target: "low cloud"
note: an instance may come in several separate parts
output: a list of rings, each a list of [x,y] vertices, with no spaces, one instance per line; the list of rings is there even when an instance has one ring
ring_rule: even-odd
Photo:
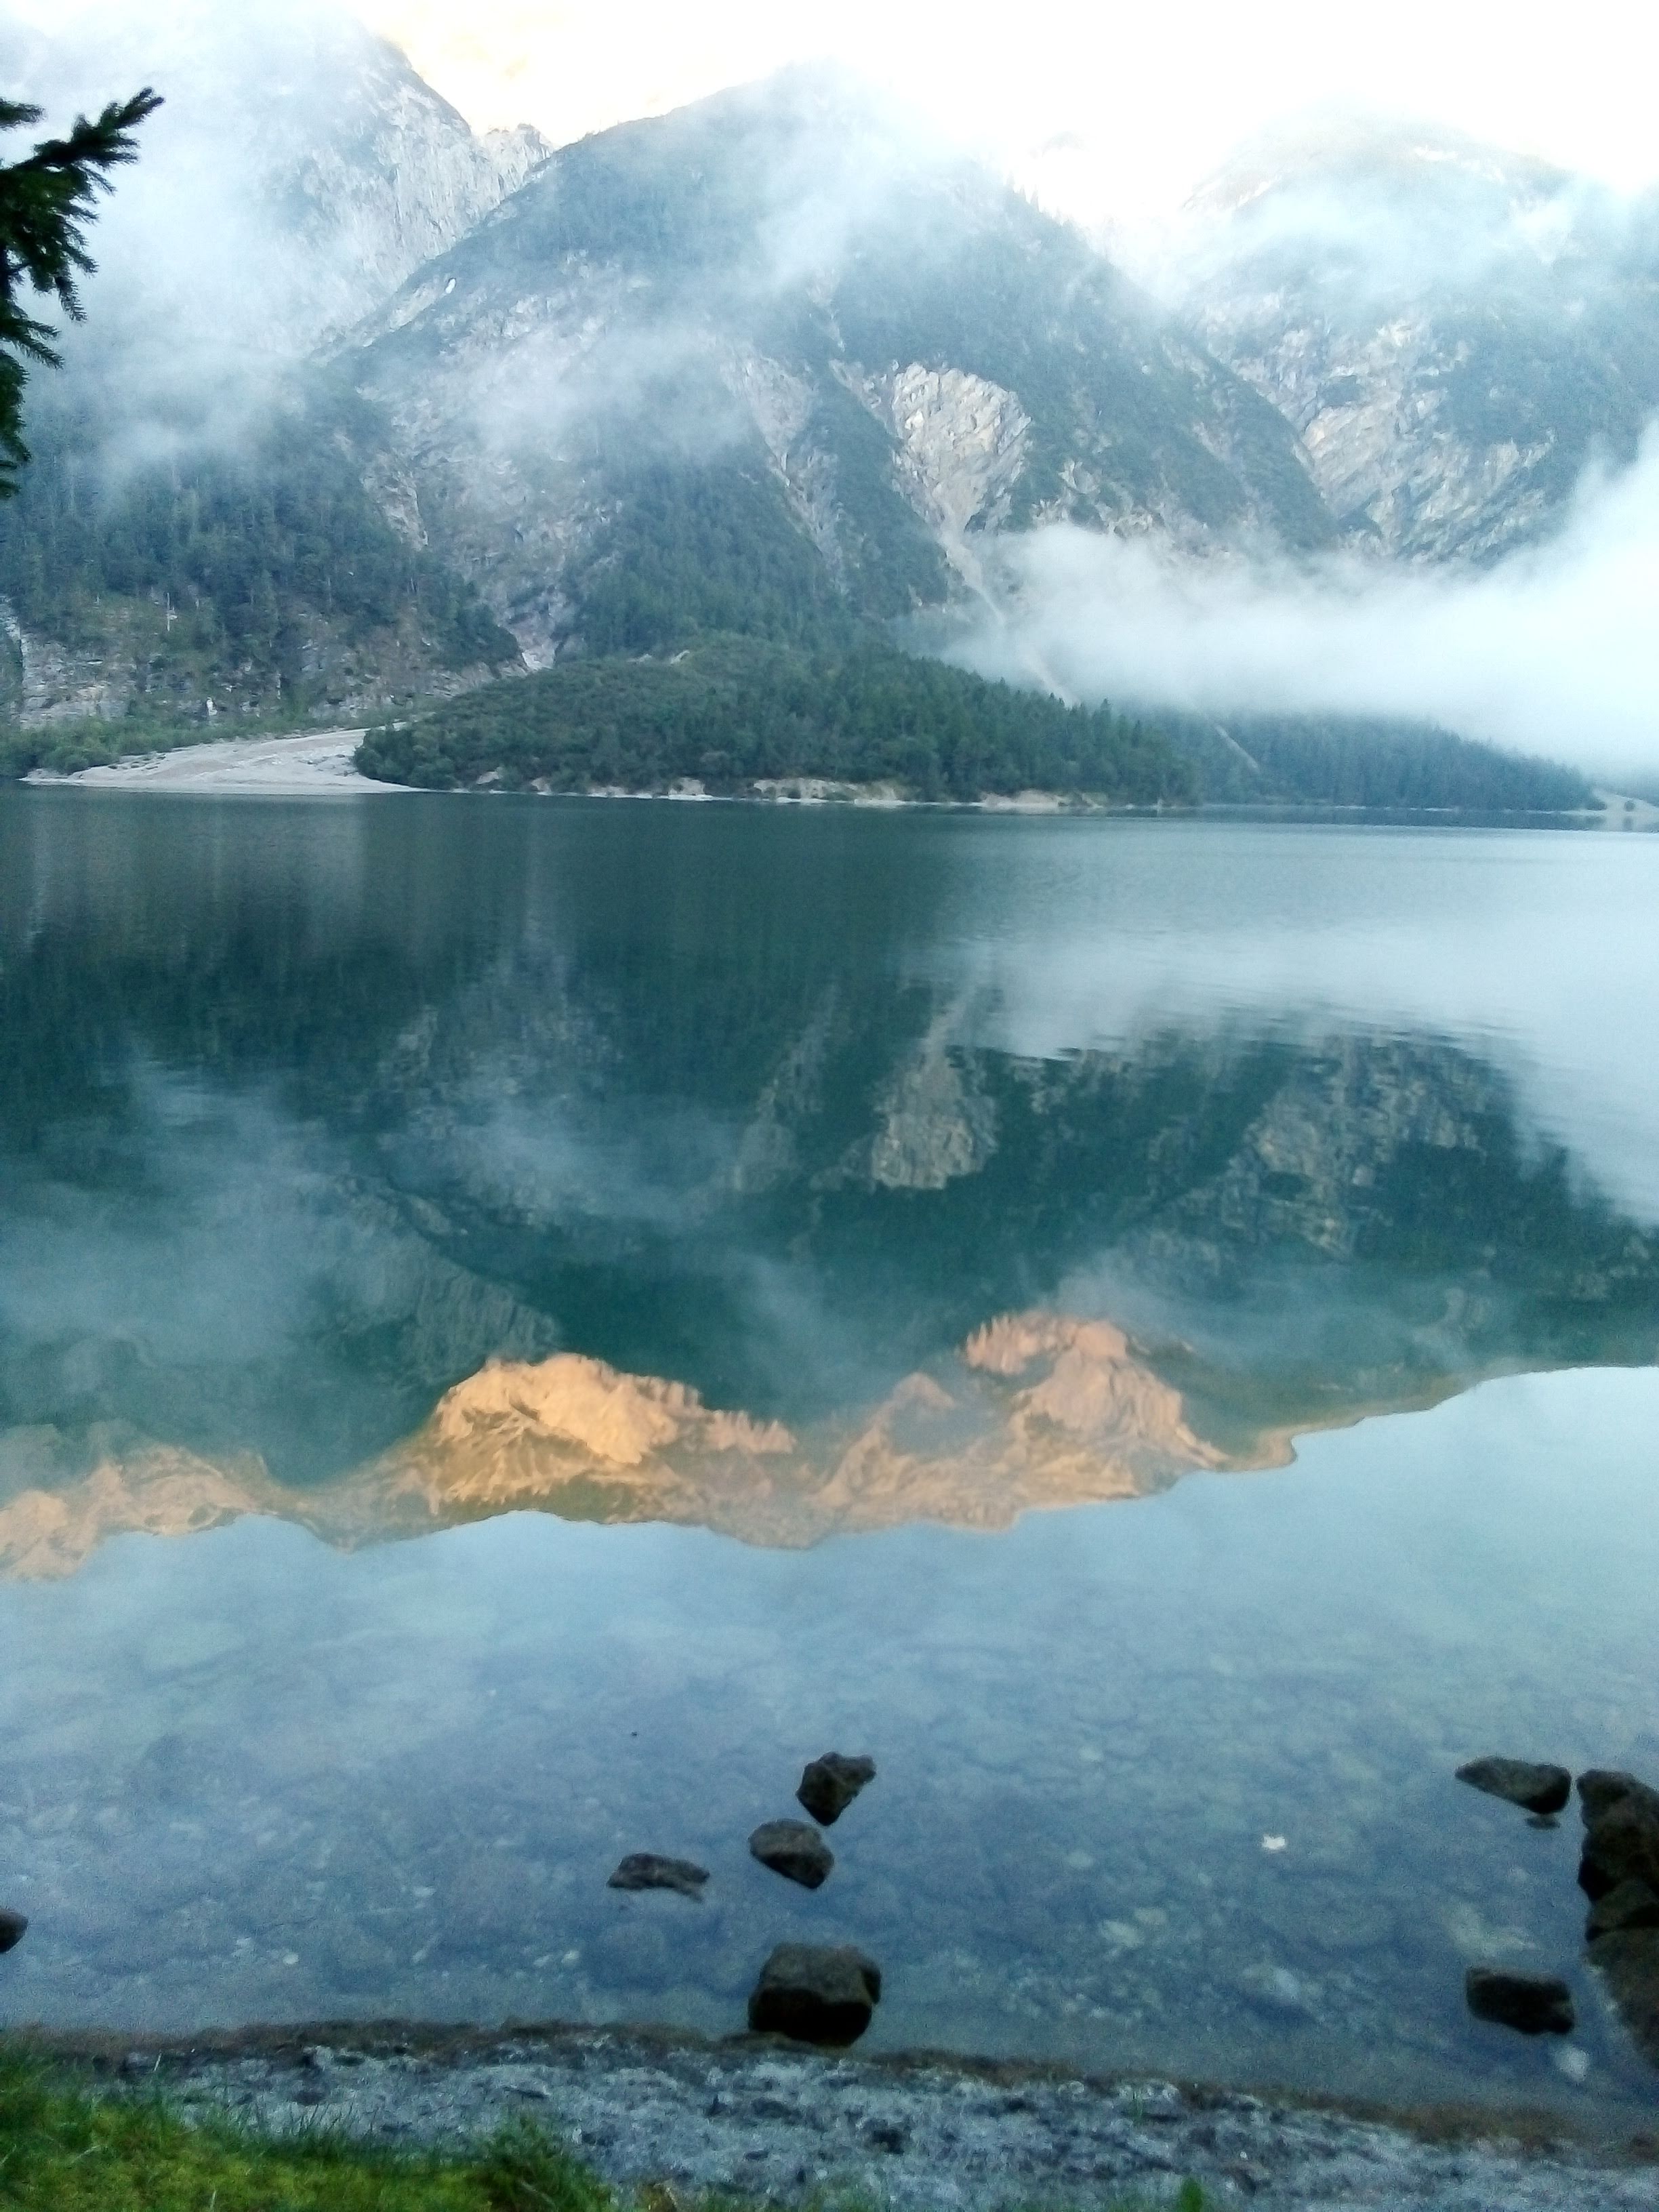
[[[1005,593],[954,656],[984,672],[1042,680],[1077,698],[1128,700],[1225,714],[1250,711],[1350,713],[1431,720],[1467,736],[1570,762],[1595,775],[1652,781],[1659,771],[1659,430],[1654,430],[1628,471],[1588,477],[1558,534],[1488,568],[1382,568],[1354,558],[1302,568],[1285,562],[1177,560],[1148,544],[1056,525],[1001,542],[996,557]]]

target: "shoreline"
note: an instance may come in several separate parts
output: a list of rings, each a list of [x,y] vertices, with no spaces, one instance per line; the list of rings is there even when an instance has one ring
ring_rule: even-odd
[[[1094,2076],[1040,2063],[980,2059],[927,2051],[858,2057],[750,2035],[715,2042],[677,2030],[508,2023],[499,2030],[395,2023],[322,2023],[171,2037],[11,2031],[8,2039],[62,2063],[97,2094],[161,2094],[186,2114],[228,2113],[275,2135],[324,2126],[371,2142],[455,2148],[526,2117],[558,2134],[607,2180],[627,2187],[666,2183],[787,2205],[850,2191],[896,2212],[1001,2212],[1013,2205],[1075,2204],[1124,2190],[1164,2197],[1191,2176],[1216,2205],[1253,2201],[1331,2212],[1653,2212],[1659,2205],[1659,2135],[1594,2137],[1554,2112],[1440,2107],[1404,2112],[1297,2093],[1243,2092],[1152,2076]]]
[[[1598,792],[1605,807],[1570,812],[1421,807],[1370,807],[1328,802],[1201,802],[1188,806],[1117,803],[1036,789],[968,800],[908,799],[891,785],[849,783],[820,776],[770,779],[741,793],[711,793],[693,779],[661,791],[607,787],[559,793],[544,785],[510,792],[489,782],[428,793],[447,797],[543,797],[817,809],[842,807],[869,811],[935,811],[1012,816],[1277,822],[1564,828],[1645,832],[1659,831],[1659,805],[1626,799],[1614,792]],[[64,775],[35,769],[20,781],[31,787],[258,796],[319,797],[405,794],[427,788],[389,783],[360,775],[351,763],[364,728],[335,728],[281,738],[228,738],[140,755]]]

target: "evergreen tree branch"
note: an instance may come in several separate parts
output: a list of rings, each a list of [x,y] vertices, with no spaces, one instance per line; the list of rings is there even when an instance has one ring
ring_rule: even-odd
[[[53,298],[65,319],[82,319],[78,281],[96,267],[86,246],[86,233],[100,194],[112,189],[112,172],[137,158],[136,130],[162,102],[148,87],[128,100],[109,103],[94,119],[79,116],[67,136],[40,142],[22,161],[0,166],[0,498],[15,491],[15,473],[29,458],[21,437],[21,410],[27,362],[58,365],[52,328],[27,313],[20,297],[26,289]],[[0,99],[0,130],[30,126],[40,120],[41,110],[27,104]]]

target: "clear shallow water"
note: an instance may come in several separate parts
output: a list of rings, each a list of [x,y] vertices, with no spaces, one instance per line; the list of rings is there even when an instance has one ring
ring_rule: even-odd
[[[0,1196],[0,1864],[35,1926],[0,1981],[8,2016],[141,2025],[337,2014],[665,2018],[727,2029],[769,1944],[813,1929],[864,1942],[890,1977],[873,2036],[1404,2095],[1544,2099],[1595,2112],[1651,2105],[1654,2083],[1582,1969],[1572,1826],[1542,1833],[1449,1778],[1485,1749],[1659,1771],[1655,1415],[1659,1267],[1651,1223],[1654,847],[1590,837],[835,817],[422,799],[328,807],[38,794],[0,803],[5,1176]],[[813,1515],[783,1527],[692,1453],[600,1486],[560,1459],[532,1514],[455,1486],[431,1534],[390,1544],[384,1494],[358,1479],[495,1353],[530,1364],[575,1352],[792,1429]],[[966,1404],[959,1348],[998,1315],[1035,1310],[1127,1328],[1140,1423],[1045,1431],[999,1398],[979,1477],[952,1489],[950,1439],[848,1488],[845,1438],[918,1372]],[[811,1897],[747,1861],[749,1827],[787,1811],[801,1759],[833,1744],[876,1753],[881,1778],[832,1833],[838,1871]],[[1475,1958],[1572,1974],[1583,2021],[1570,2060],[1467,2017],[1461,1972]],[[690,1852],[715,1870],[705,1905],[605,1891],[616,1857],[639,1847]],[[1091,1455],[1156,1495],[1088,1506]],[[905,1520],[986,1520],[987,1465],[1015,1524],[978,1533]],[[1180,1395],[1184,1460],[1153,1388]]]

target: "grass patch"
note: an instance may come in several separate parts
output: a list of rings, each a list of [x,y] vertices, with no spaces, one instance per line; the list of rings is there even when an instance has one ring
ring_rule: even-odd
[[[352,2141],[321,2127],[283,2136],[265,2135],[227,2116],[186,2119],[162,2096],[143,2093],[97,2096],[33,2056],[0,2051],[0,2206],[28,2208],[28,2212],[755,2212],[744,2199],[647,2186],[634,2193],[614,2190],[550,2134],[527,2123],[516,2124],[468,2152],[399,2151]],[[1115,2199],[1097,2212],[1206,2212],[1199,2185],[1189,2180],[1171,2197]],[[813,2212],[875,2212],[858,2198],[812,2199]]]
[[[508,2130],[471,2155],[396,2151],[350,2141],[321,2128],[282,2136],[265,2136],[228,2118],[187,2121],[159,2096],[92,2097],[28,2058],[0,2057],[0,2204],[42,2212],[623,2212],[616,2194],[552,2137],[527,2127]]]

